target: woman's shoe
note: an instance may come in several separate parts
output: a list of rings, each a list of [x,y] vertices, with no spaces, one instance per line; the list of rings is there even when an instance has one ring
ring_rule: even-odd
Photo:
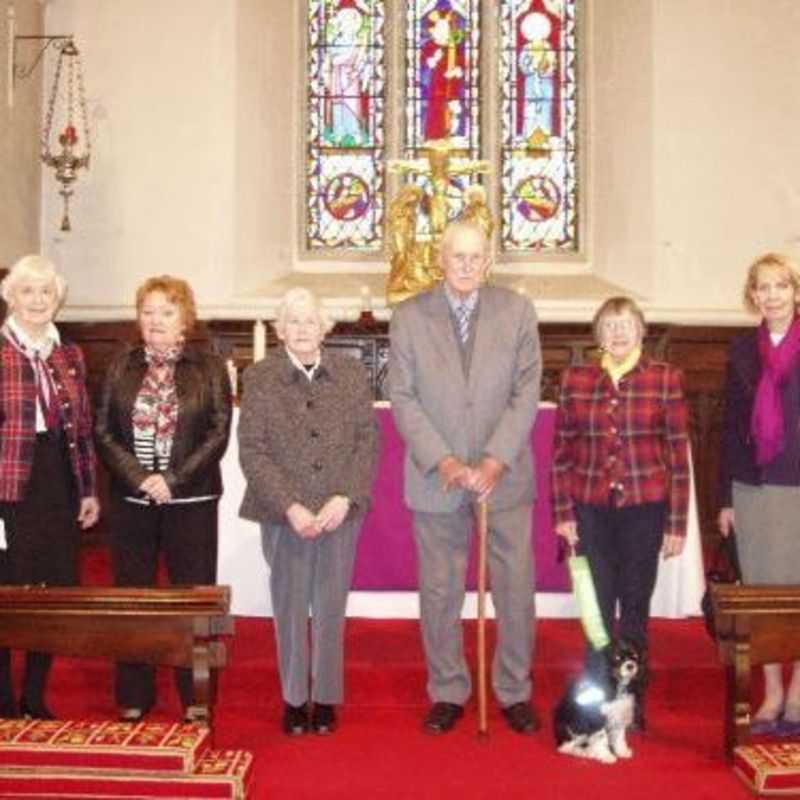
[[[149,709],[145,709],[140,707],[125,707],[120,709],[119,714],[119,720],[122,722],[128,722],[133,723],[142,721]]]
[[[20,702],[19,712],[20,716],[26,719],[45,720],[52,720],[56,718],[54,714],[46,707],[42,701],[28,703],[24,698]]]

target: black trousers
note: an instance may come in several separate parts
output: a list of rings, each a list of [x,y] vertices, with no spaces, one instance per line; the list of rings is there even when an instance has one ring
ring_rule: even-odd
[[[575,510],[579,540],[579,552],[587,556],[591,569],[601,614],[609,636],[627,639],[635,642],[646,651],[650,602],[657,578],[658,560],[663,539],[666,516],[666,504],[662,502],[623,507],[582,505],[576,505]],[[615,620],[617,604],[619,608],[619,622]],[[592,667],[592,653],[587,660]]]
[[[159,558],[163,552],[169,583],[173,585],[211,585],[216,583],[218,527],[217,500],[160,505],[142,505],[115,498],[112,504],[110,517],[113,578],[116,586],[156,586]],[[149,708],[155,703],[155,667],[146,664],[118,663],[116,667],[115,684],[116,701],[121,707]],[[177,688],[184,708],[192,704],[192,678],[190,669],[176,668],[175,675]]]
[[[23,497],[18,503],[0,503],[0,513],[6,529],[7,549],[0,551],[0,585],[45,584],[51,586],[76,586],[79,577],[78,562],[80,533],[77,521],[78,506],[70,464],[61,437],[53,432],[36,436],[31,474]],[[27,652],[21,697],[28,706],[35,707],[43,704],[46,683],[52,661],[51,653]],[[10,710],[14,708],[10,651],[3,647],[0,651],[0,707]]]

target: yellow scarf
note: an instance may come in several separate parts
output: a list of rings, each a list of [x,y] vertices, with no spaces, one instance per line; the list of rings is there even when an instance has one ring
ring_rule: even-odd
[[[621,377],[634,368],[641,356],[642,351],[640,346],[633,349],[623,361],[619,363],[615,362],[607,352],[602,353],[601,366],[609,375],[616,387]]]

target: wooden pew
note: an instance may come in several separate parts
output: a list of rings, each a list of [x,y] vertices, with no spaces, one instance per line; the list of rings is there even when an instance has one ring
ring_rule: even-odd
[[[800,659],[800,586],[780,586],[712,584],[712,599],[720,658],[725,666],[726,684],[724,745],[726,756],[731,759],[735,747],[750,740],[751,703],[751,675],[753,666],[776,662],[785,663]]]
[[[203,586],[160,588],[85,587],[47,588],[36,586],[13,587],[1,586],[0,591],[0,646],[28,650],[38,650],[64,656],[109,658],[117,660],[192,668],[194,703],[187,711],[187,719],[211,725],[216,691],[216,670],[226,663],[226,647],[217,637],[233,634],[233,619],[230,615],[230,586]]]

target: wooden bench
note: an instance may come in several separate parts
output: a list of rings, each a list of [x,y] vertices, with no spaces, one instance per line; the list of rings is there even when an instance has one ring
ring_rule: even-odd
[[[233,634],[233,619],[230,615],[230,586],[203,586],[160,588],[76,587],[45,588],[36,586],[14,587],[2,586],[0,590],[0,646],[28,650],[37,650],[65,656],[110,658],[116,660],[191,668],[193,675],[193,705],[187,709],[187,720],[211,725],[216,691],[216,670],[226,664],[226,647],[217,637]]]
[[[750,741],[751,703],[751,675],[753,666],[768,663],[785,663],[800,659],[800,587],[720,584],[712,584],[712,599],[720,657],[726,669],[726,687],[724,744],[726,756],[731,759],[735,747]]]

